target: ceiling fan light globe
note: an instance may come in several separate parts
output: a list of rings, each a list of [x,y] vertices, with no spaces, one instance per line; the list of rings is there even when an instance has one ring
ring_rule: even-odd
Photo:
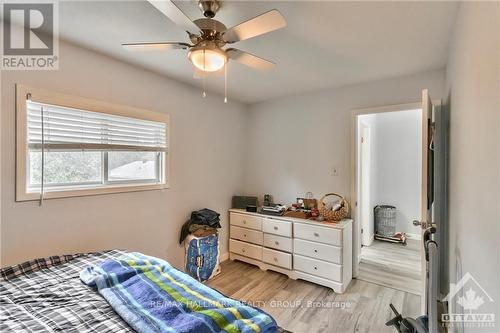
[[[214,72],[219,70],[223,68],[227,61],[227,57],[222,50],[214,49],[198,49],[194,50],[191,50],[188,55],[189,59],[195,67],[202,71],[209,72]]]

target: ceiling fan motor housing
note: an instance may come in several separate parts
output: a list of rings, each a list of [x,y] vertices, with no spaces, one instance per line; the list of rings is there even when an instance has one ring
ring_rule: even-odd
[[[220,2],[217,0],[198,0],[198,5],[201,10],[202,11],[204,16],[208,18],[214,18],[217,12],[220,8]]]
[[[211,42],[217,45],[218,48],[223,47],[226,43],[222,38],[222,34],[226,29],[224,24],[214,19],[205,18],[201,18],[194,21],[197,26],[202,30],[202,34],[198,36],[196,35],[190,36],[192,42],[197,46],[204,42]]]

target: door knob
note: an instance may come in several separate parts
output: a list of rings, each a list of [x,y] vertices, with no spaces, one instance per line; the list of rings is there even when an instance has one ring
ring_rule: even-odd
[[[413,223],[414,226],[421,226],[422,229],[426,229],[432,227],[436,228],[436,224],[432,222],[429,223],[425,221],[414,220]]]
[[[416,226],[421,226],[422,229],[426,229],[427,225],[427,222],[425,221],[413,220],[413,225]]]

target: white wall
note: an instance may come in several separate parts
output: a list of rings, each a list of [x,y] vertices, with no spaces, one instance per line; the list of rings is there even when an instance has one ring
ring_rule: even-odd
[[[370,212],[376,205],[383,204],[392,205],[397,208],[397,220],[396,231],[410,233],[418,236],[420,231],[418,227],[413,226],[412,221],[420,218],[421,212],[421,122],[422,113],[420,109],[395,112],[388,112],[359,116],[359,122],[363,122],[370,126],[371,152],[370,171]],[[369,231],[373,232],[373,217],[369,220],[370,226]]]
[[[59,71],[1,71],[1,265],[7,265],[31,258],[55,254],[114,248],[123,248],[140,251],[168,259],[175,265],[181,266],[183,250],[176,244],[180,227],[192,210],[207,206],[222,213],[222,252],[227,252],[227,213],[232,195],[244,192],[261,195],[267,192],[274,194],[277,200],[289,201],[311,189],[317,196],[332,190],[347,196],[350,184],[349,171],[349,153],[350,109],[355,108],[417,101],[421,88],[428,87],[439,96],[443,82],[443,71],[438,71],[288,98],[258,105],[248,114],[246,106],[235,103],[223,104],[221,96],[210,96],[205,99],[200,99],[200,91],[153,73],[67,43],[61,43]],[[171,164],[172,188],[168,190],[49,200],[40,208],[36,202],[15,203],[14,199],[15,177],[15,114],[14,103],[16,82],[99,100],[169,113],[172,121],[172,159]],[[339,167],[339,174],[336,178],[330,175],[333,166]],[[262,144],[269,144],[272,152],[263,149]],[[316,158],[321,155],[325,160],[320,163]],[[293,153],[294,146],[303,153]]]
[[[499,288],[500,270],[500,130],[500,2],[463,2],[460,7],[450,48],[447,71],[446,90],[449,94],[448,105],[450,110],[449,225],[450,281],[457,282],[466,271],[471,273],[496,302],[489,309],[496,309],[496,328],[490,331],[498,332],[500,313],[500,292]],[[482,307],[480,312],[488,313],[486,308]],[[478,331],[472,328],[464,331],[471,332]],[[481,332],[489,331],[482,328]]]
[[[289,203],[294,201],[297,196],[301,196],[310,190],[318,198],[324,194],[333,191],[350,198],[351,174],[350,164],[351,158],[351,110],[361,108],[419,102],[422,88],[428,88],[433,98],[443,97],[444,71],[439,70],[409,76],[367,83],[279,99],[251,106],[248,121],[248,137],[245,167],[245,192],[250,195],[272,194],[277,202]],[[333,176],[333,167],[338,169],[338,176]]]
[[[60,43],[60,71],[2,71],[1,84],[1,173],[1,250],[2,266],[41,256],[116,248],[140,251],[167,259],[176,266],[182,265],[183,249],[178,246],[179,230],[192,210],[208,207],[222,213],[222,253],[227,251],[228,218],[227,210],[230,206],[232,195],[240,192],[243,173],[242,157],[244,145],[244,128],[246,106],[235,103],[224,104],[221,96],[209,96],[203,100],[200,91],[158,75],[72,45]],[[15,83],[21,83],[74,95],[171,114],[171,188],[167,190],[48,200],[39,208],[37,202],[16,203],[14,199],[15,175]]]

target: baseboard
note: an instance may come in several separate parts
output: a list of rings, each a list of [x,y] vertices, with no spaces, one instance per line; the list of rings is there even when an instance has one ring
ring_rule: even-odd
[[[219,258],[221,263],[222,262],[223,262],[228,260],[229,258],[229,252],[227,252],[222,254],[221,254]]]

